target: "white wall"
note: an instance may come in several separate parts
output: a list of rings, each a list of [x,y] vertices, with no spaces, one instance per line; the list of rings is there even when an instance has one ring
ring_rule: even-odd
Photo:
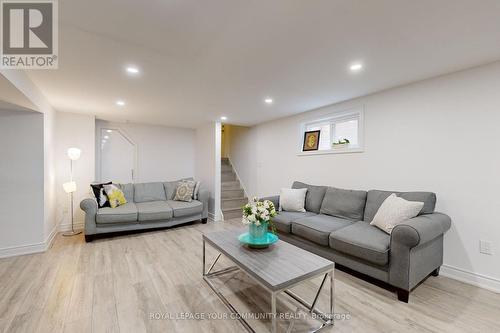
[[[197,179],[201,181],[201,186],[209,190],[210,191],[209,210],[209,214],[212,220],[221,220],[220,178],[221,180],[220,171],[221,165],[220,161],[221,155],[221,123],[208,123],[196,129],[196,144],[195,175]]]
[[[256,135],[257,131],[251,128],[231,125],[226,139],[228,143],[227,154],[234,168],[241,180],[241,184],[247,196],[251,197],[259,192],[256,181],[257,177],[257,162],[256,158],[258,145],[257,146]]]
[[[84,216],[83,211],[78,207],[81,200],[91,195],[89,184],[95,181],[95,120],[94,116],[79,114],[60,112],[56,112],[55,131],[54,153],[55,165],[55,175],[56,213],[55,211],[56,220],[60,230],[66,231],[71,229],[70,208],[70,202],[69,195],[63,191],[62,184],[70,180],[70,161],[67,155],[68,148],[75,147],[81,149],[82,153],[80,159],[73,163],[73,178],[77,185],[77,192],[74,193],[74,215],[75,227],[79,229],[83,226]]]
[[[231,127],[233,126],[225,124],[227,125],[221,125],[222,127],[221,140],[221,157],[223,158],[227,158],[229,153],[230,147],[230,141],[229,141],[231,134]]]
[[[135,182],[145,182],[174,180],[186,177],[192,177],[195,173],[194,163],[195,159],[195,130],[161,126],[156,126],[128,123],[119,123],[96,120],[96,149],[97,153],[96,168],[96,174],[98,179],[100,179],[100,173],[99,169],[100,159],[100,140],[100,133],[102,128],[119,129],[129,137],[137,146],[137,168],[135,176]]]
[[[43,226],[43,231],[44,243],[42,247],[26,249],[20,249],[18,253],[29,251],[35,252],[44,250],[50,245],[55,235],[57,226],[55,216],[56,201],[55,198],[55,165],[53,149],[54,149],[55,111],[40,90],[29,78],[23,70],[0,70],[0,73],[8,80],[31,102],[38,112],[43,113],[43,133],[44,157],[44,164],[43,168],[44,176],[44,208],[42,216],[40,216],[40,222]]]
[[[31,252],[32,248],[43,249],[44,237],[44,162],[43,117],[42,113],[20,111],[12,112],[0,110],[0,243],[0,257],[20,253]]]
[[[289,187],[294,180],[354,189],[382,189],[403,191],[424,190],[436,192],[438,200],[436,209],[450,215],[453,221],[452,228],[445,237],[445,264],[444,273],[492,289],[500,290],[500,223],[498,216],[500,179],[499,175],[500,165],[500,62],[491,65],[460,72],[394,89],[309,112],[259,125],[248,130],[243,129],[238,133],[232,132],[230,156],[250,195],[261,196],[275,194],[283,187]],[[298,156],[298,132],[301,121],[339,110],[365,105],[365,153]],[[495,252],[493,256],[479,254],[479,239],[491,241]]]

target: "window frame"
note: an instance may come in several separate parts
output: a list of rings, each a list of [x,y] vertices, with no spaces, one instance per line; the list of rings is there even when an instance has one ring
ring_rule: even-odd
[[[299,129],[299,135],[298,156],[333,154],[359,153],[364,152],[364,106],[359,106],[348,109],[340,110],[331,110],[322,115],[307,119],[300,124]],[[334,124],[340,122],[349,120],[358,120],[358,145],[355,147],[335,148],[313,151],[302,151],[302,146],[304,134],[307,128],[307,127],[327,122],[330,123],[330,145],[333,141],[334,135]]]

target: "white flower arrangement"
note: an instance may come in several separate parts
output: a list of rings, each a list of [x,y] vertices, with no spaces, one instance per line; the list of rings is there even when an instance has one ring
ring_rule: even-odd
[[[259,201],[258,198],[254,197],[251,203],[246,204],[243,208],[243,213],[242,224],[256,224],[254,225],[259,226],[263,223],[267,222],[272,223],[271,219],[277,215],[275,206],[272,201],[267,200]]]

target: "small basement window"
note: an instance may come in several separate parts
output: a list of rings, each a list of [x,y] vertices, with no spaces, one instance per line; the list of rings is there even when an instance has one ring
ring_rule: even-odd
[[[318,119],[313,119],[302,124],[301,126],[300,151],[299,155],[321,154],[328,153],[338,153],[359,152],[363,152],[363,112],[362,108],[357,108],[349,111],[332,113]]]

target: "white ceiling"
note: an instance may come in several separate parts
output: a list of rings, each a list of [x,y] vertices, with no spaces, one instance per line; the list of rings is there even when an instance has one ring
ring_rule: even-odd
[[[29,75],[57,110],[94,114],[103,119],[192,127],[226,115],[230,124],[251,125],[415,81],[494,61],[500,59],[500,0],[310,0],[149,0],[65,0],[59,1],[60,35],[59,70],[30,71]],[[347,70],[351,61],[364,61],[366,69],[355,76]],[[124,71],[126,64],[136,64],[143,71],[139,77],[129,78]],[[265,105],[262,99],[271,95],[275,101],[273,106]],[[124,99],[128,104],[121,108],[114,104],[117,99]]]

